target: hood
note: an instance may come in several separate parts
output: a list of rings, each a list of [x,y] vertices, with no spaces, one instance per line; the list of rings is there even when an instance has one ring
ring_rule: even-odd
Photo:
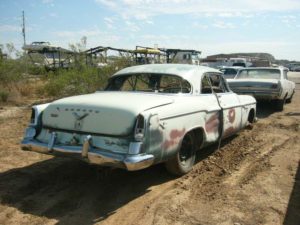
[[[136,117],[142,112],[149,109],[173,103],[173,98],[170,96],[165,96],[156,94],[124,92],[105,92],[107,91],[78,96],[70,97],[58,100],[50,104],[43,112],[43,125],[48,127],[73,131],[102,134],[116,136],[122,136],[129,135],[135,125]]]

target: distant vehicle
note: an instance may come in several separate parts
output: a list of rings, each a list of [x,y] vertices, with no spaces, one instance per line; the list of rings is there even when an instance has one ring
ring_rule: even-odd
[[[183,64],[187,64],[198,65],[200,64],[200,54],[192,52],[186,51],[180,51],[179,53],[178,51],[174,58],[174,62]]]
[[[104,166],[119,167],[129,170],[139,170],[164,161],[168,170],[173,174],[182,175],[189,172],[195,163],[196,151],[207,145],[219,141],[236,133],[249,124],[255,122],[256,108],[256,100],[251,96],[239,96],[230,90],[220,71],[206,67],[191,65],[169,64],[149,64],[140,66],[128,67],[119,71],[112,76],[105,91],[60,99],[49,104],[37,105],[32,108],[31,120],[22,143],[22,149],[53,155],[74,157],[90,163]]]
[[[70,58],[70,54],[73,54],[73,52],[67,49],[62,48],[57,46],[51,45],[50,42],[33,42],[30,44],[22,46],[24,50],[28,51],[28,54],[39,54],[44,58],[43,62],[38,62],[38,64],[34,63],[36,65],[41,64],[45,66],[46,70],[52,70],[58,68],[69,68],[70,64],[74,61]]]
[[[300,72],[300,65],[298,66],[293,67],[293,70],[292,71],[296,72]]]
[[[234,78],[238,72],[239,68],[240,69],[244,67],[228,67],[224,66],[220,68],[220,70],[223,74],[224,78],[229,79]]]
[[[24,50],[31,51],[45,51],[54,47],[54,46],[51,45],[50,42],[32,42],[31,44],[25,45],[23,47]]]
[[[229,60],[229,64],[231,64],[231,66],[247,67],[252,66],[252,63],[250,62],[245,58],[230,58]]]
[[[300,71],[300,63],[291,63],[286,66],[288,67],[290,71]]]
[[[283,110],[285,102],[291,102],[295,91],[295,83],[288,80],[287,75],[288,69],[284,67],[272,68],[264,67],[259,68],[245,68],[240,70],[234,79],[229,79],[227,80],[231,89],[235,92],[239,94],[245,94],[254,96],[258,100],[265,100],[274,101],[276,107],[279,111]]]

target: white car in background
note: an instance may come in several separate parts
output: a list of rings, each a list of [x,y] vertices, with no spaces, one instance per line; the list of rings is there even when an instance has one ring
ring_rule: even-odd
[[[291,102],[293,96],[295,92],[295,83],[289,80],[287,76],[288,69],[284,67],[272,68],[266,67],[256,68],[248,68],[240,69],[237,75],[232,79],[227,80],[230,87],[235,93],[240,94],[245,94],[254,96],[258,101],[265,100],[274,101],[275,105],[278,110],[283,110],[285,102]]]

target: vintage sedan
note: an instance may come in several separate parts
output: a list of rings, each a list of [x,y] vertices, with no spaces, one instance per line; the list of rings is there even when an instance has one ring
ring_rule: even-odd
[[[284,67],[271,68],[267,67],[263,68],[264,67],[260,68],[248,68],[240,69],[238,73],[234,79],[227,80],[231,89],[235,92],[239,94],[246,94],[254,96],[258,100],[266,100],[273,101],[277,109],[281,111],[284,107],[285,102],[291,102],[293,96],[295,92],[295,82],[289,81],[287,75],[288,69]]]
[[[33,106],[31,120],[22,143],[22,149],[48,154],[74,157],[93,164],[123,168],[131,171],[145,168],[155,164],[165,162],[168,170],[174,174],[181,175],[190,171],[195,161],[195,154],[196,150],[234,134],[249,124],[254,122],[256,117],[256,101],[253,97],[244,95],[240,96],[230,90],[220,71],[207,67],[176,64],[155,64],[130,67],[121,70],[112,76],[106,89],[95,93],[65,98],[46,104]]]

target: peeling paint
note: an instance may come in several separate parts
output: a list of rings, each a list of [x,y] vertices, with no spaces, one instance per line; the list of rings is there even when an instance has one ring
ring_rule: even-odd
[[[205,129],[207,133],[217,133],[218,131],[219,123],[220,123],[219,119],[219,115],[218,115],[219,113],[218,112],[214,114],[206,121],[205,125]]]
[[[224,132],[223,136],[226,137],[236,132],[236,127],[235,129],[232,125],[232,127],[227,128]]]
[[[235,117],[236,113],[234,108],[231,108],[228,113],[228,119],[230,123],[234,123],[235,119]]]
[[[186,129],[184,128],[181,130],[176,130],[178,129],[171,130],[170,134],[169,135],[169,139],[165,140],[162,146],[164,150],[165,149],[168,149],[174,146],[179,144],[180,139],[182,138],[185,133]]]

